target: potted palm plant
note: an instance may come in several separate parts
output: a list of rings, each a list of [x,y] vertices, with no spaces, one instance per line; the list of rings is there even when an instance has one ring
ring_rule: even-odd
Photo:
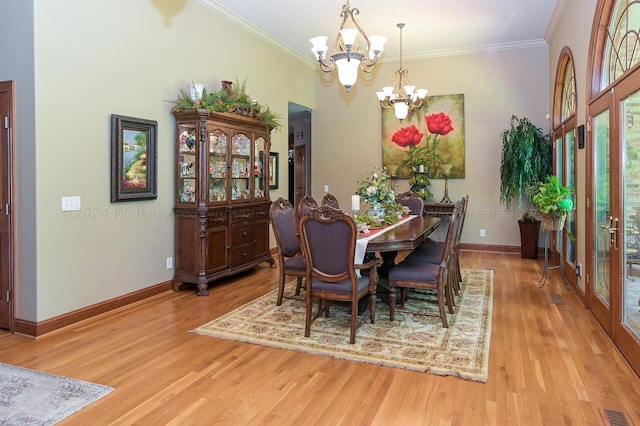
[[[536,207],[542,219],[545,229],[552,231],[562,230],[568,213],[573,209],[574,205],[572,198],[572,191],[570,187],[561,185],[558,176],[551,175],[546,178],[544,182],[539,183],[533,187],[532,200]]]
[[[501,184],[500,189],[500,202],[505,205],[507,212],[511,212],[512,199],[517,198],[518,209],[524,212],[519,221],[521,241],[521,257],[526,258],[537,259],[538,253],[538,240],[540,221],[536,219],[531,209],[531,195],[527,189],[551,174],[552,156],[550,137],[526,118],[519,118],[513,114],[510,124],[510,128],[503,131],[501,135],[502,143],[502,153],[500,171]]]

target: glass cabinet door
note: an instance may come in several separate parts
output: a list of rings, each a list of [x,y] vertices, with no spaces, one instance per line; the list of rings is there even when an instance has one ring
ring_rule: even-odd
[[[209,158],[208,163],[209,187],[208,196],[209,202],[215,203],[227,201],[228,197],[226,184],[227,174],[227,157],[228,137],[226,132],[220,129],[209,130]]]
[[[195,124],[179,124],[179,139],[177,160],[178,170],[177,169],[178,181],[177,187],[178,193],[178,202],[183,203],[196,203],[197,186],[196,175],[198,169],[197,158],[197,134]]]
[[[251,199],[250,186],[251,160],[251,140],[246,134],[241,133],[233,135],[231,143],[231,201],[236,200]]]
[[[254,169],[253,173],[254,177],[254,198],[264,198],[267,190],[265,186],[265,161],[269,160],[265,156],[265,148],[266,144],[265,140],[262,136],[258,136],[254,142]]]

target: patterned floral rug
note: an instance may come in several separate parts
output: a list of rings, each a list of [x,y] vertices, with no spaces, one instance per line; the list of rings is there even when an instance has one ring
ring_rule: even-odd
[[[305,303],[302,298],[292,298],[295,281],[290,282],[285,289],[285,298],[281,306],[276,306],[277,290],[273,291],[192,331],[197,334],[326,356],[442,375],[450,375],[483,383],[487,381],[492,312],[493,270],[463,269],[463,285],[452,315],[448,315],[449,328],[443,328],[439,317],[418,315],[396,310],[394,322],[390,322],[388,305],[378,299],[375,325],[367,321],[357,329],[356,344],[349,345],[350,314],[348,306],[332,303],[330,318],[321,316],[312,323],[310,337],[304,337]],[[409,299],[405,305],[405,310],[416,309],[437,313],[437,303],[433,293],[413,291],[409,293]]]
[[[0,425],[52,425],[58,422],[114,390],[113,388],[88,382],[27,369],[2,363],[0,363]]]

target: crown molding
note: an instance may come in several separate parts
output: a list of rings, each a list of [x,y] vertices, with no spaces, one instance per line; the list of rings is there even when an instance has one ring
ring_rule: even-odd
[[[300,54],[261,29],[220,4],[214,0],[196,0],[197,2],[233,23],[241,27],[271,45],[275,47],[312,68],[316,66],[316,62],[309,57]]]
[[[516,42],[502,43],[464,48],[446,49],[420,52],[411,54],[403,54],[403,60],[416,60],[440,57],[456,56],[483,53],[530,48],[535,47],[547,47],[548,45],[544,39],[531,40]],[[382,62],[396,62],[400,60],[400,56],[392,56],[379,60]]]
[[[304,56],[253,24],[220,4],[215,0],[195,0],[224,18],[248,31],[269,44],[277,48],[312,68],[317,67],[317,62],[308,56]],[[535,47],[548,46],[547,42],[543,39],[535,39],[517,42],[501,43],[464,48],[447,49],[419,52],[407,55],[403,55],[403,60],[417,60],[430,58],[474,54]],[[553,17],[557,15],[561,15],[568,0],[558,0],[558,2]],[[400,60],[400,55],[388,57],[386,55],[380,58],[379,62],[396,62]]]

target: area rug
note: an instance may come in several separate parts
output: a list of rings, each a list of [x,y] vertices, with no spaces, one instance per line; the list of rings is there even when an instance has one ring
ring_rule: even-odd
[[[394,322],[389,321],[389,307],[385,302],[378,300],[375,325],[368,321],[358,328],[354,345],[349,344],[350,315],[348,306],[332,304],[330,318],[321,316],[312,323],[310,337],[304,337],[305,302],[302,297],[286,297],[281,306],[276,306],[277,289],[253,301],[192,331],[197,334],[332,357],[442,375],[450,375],[473,381],[486,382],[488,374],[488,364],[491,329],[493,282],[493,270],[462,269],[463,281],[453,314],[448,314],[449,328],[443,328],[440,318],[413,314],[396,309]],[[404,310],[417,309],[437,313],[437,302],[434,294],[427,291],[422,292],[414,291],[410,294]],[[295,288],[293,280],[285,287],[285,296],[293,296]]]
[[[52,425],[113,391],[113,388],[88,382],[41,372],[1,363],[0,364],[0,425]]]

